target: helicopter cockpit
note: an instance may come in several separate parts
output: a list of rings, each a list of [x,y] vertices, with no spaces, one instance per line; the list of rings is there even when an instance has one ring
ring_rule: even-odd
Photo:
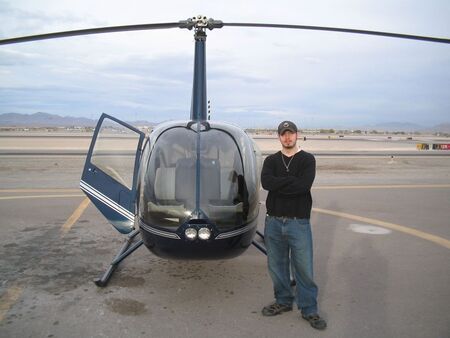
[[[148,162],[143,164],[140,194],[140,219],[148,225],[174,231],[187,222],[200,219],[204,220],[221,232],[243,226],[256,218],[259,206],[257,189],[259,177],[255,174],[258,161],[255,156],[255,148],[245,133],[238,128],[227,124],[203,122],[171,123],[171,126],[165,125],[151,134],[149,146],[143,155],[143,160]]]

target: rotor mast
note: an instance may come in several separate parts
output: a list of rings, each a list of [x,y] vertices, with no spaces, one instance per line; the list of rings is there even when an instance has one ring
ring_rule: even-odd
[[[191,120],[198,121],[206,121],[208,112],[207,105],[207,93],[206,70],[206,29],[219,28],[223,26],[223,22],[211,19],[208,19],[204,16],[199,15],[199,16],[191,18],[185,21],[180,21],[180,28],[187,28],[191,30],[194,28],[195,32],[194,36],[195,42],[194,70],[191,109],[190,116]]]
[[[191,108],[190,116],[191,120],[204,121],[207,119],[207,100],[206,65],[206,33],[204,28],[197,28],[194,35],[195,41],[194,73],[193,76],[193,86]]]

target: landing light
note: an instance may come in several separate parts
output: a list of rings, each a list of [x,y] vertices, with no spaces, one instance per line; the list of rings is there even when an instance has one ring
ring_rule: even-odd
[[[198,235],[201,240],[208,240],[211,236],[211,231],[207,228],[202,228],[198,230]]]
[[[195,240],[197,236],[197,232],[196,229],[192,228],[187,228],[185,231],[185,235],[187,239],[191,240]]]

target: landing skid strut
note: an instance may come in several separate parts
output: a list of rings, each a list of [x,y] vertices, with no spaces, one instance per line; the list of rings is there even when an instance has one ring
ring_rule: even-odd
[[[94,279],[94,283],[99,287],[105,287],[107,284],[113,273],[121,261],[123,260],[140,247],[143,243],[142,239],[135,241],[135,237],[141,232],[137,229],[130,233],[128,237],[109,267],[106,271],[101,278]]]
[[[252,243],[254,246],[264,254],[267,256],[267,250],[261,245],[254,240],[253,239]],[[264,235],[258,230],[257,229],[256,234],[261,237],[264,242]]]
[[[267,250],[261,245],[254,240],[253,239],[252,243],[254,246],[264,254],[267,256]],[[256,233],[259,237],[260,236],[264,243],[264,235],[258,230],[257,229]],[[295,286],[296,285],[296,281],[295,280],[292,276],[292,273],[291,275],[291,286]]]

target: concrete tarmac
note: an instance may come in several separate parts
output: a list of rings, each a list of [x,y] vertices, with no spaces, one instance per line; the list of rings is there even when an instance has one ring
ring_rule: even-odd
[[[143,246],[123,262],[106,288],[98,288],[91,281],[104,272],[124,239],[107,222],[91,203],[84,203],[85,197],[77,187],[85,157],[79,156],[0,156],[0,337],[299,337],[449,337],[450,331],[450,157],[402,158],[317,157],[317,177],[313,188],[314,208],[312,215],[315,259],[315,278],[319,288],[319,310],[329,324],[325,332],[314,331],[295,311],[271,318],[262,317],[260,310],[273,300],[272,284],[266,268],[266,258],[252,246],[243,255],[231,260],[205,261],[176,261],[157,258]],[[263,229],[265,206],[261,203],[259,229]],[[264,202],[266,194],[263,190],[260,199]]]

